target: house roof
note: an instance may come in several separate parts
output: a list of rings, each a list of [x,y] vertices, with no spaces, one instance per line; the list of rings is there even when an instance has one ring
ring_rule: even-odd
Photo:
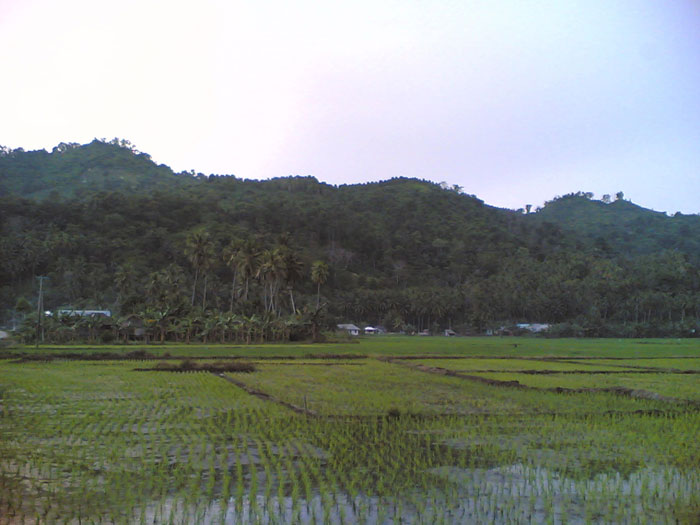
[[[87,317],[93,317],[98,316],[111,317],[111,310],[86,310],[64,309],[58,310],[58,315],[78,316]]]
[[[338,324],[337,326],[339,329],[352,331],[353,330],[361,330],[356,325],[352,324]]]

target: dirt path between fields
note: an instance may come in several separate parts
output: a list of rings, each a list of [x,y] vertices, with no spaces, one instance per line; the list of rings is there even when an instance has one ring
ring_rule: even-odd
[[[656,356],[634,357],[606,356],[556,356],[552,355],[544,356],[500,355],[444,355],[422,354],[415,354],[413,355],[397,355],[385,356],[378,358],[381,360],[455,360],[463,359],[472,360],[481,360],[485,359],[490,360],[525,360],[532,361],[557,362],[599,360],[603,360],[658,359],[700,359],[699,355],[689,356]]]
[[[217,376],[231,383],[240,388],[249,394],[263,400],[272,402],[278,404],[298,413],[311,417],[319,417],[318,413],[314,411],[276,398],[262,391],[253,388],[244,383],[229,376],[223,373],[218,373]]]

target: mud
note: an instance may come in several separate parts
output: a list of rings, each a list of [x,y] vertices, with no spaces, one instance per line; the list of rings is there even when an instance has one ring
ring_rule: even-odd
[[[247,373],[255,372],[256,368],[252,363],[236,361],[232,362],[196,363],[188,359],[182,362],[179,366],[162,362],[151,368],[135,368],[134,371],[178,372],[182,373],[187,372],[203,372],[201,371],[216,373],[230,372]]]

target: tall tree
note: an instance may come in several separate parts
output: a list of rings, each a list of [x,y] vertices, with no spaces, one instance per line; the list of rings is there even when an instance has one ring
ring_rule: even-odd
[[[324,261],[318,260],[312,264],[311,271],[311,281],[317,285],[317,297],[316,308],[318,309],[320,305],[320,289],[321,285],[327,281],[329,274],[329,267]]]
[[[263,303],[265,307],[265,311],[273,312],[277,311],[277,298],[280,285],[285,280],[285,261],[280,249],[276,248],[263,251],[260,257],[260,262],[256,276],[261,282],[263,293]]]
[[[195,275],[193,285],[191,300],[191,305],[194,306],[198,278],[201,273],[206,271],[211,263],[214,253],[213,244],[209,234],[205,231],[197,231],[190,234],[186,242],[185,253],[195,270]],[[203,298],[203,304],[206,300],[206,280]]]
[[[243,244],[236,254],[236,264],[239,274],[244,280],[245,284],[243,297],[244,301],[248,301],[250,279],[257,273],[260,254],[260,250],[256,242],[251,239],[247,239]]]
[[[239,239],[233,239],[225,248],[222,255],[225,264],[233,273],[231,288],[229,308],[229,312],[233,312],[233,307],[236,291],[237,277],[239,272],[238,263],[239,254],[243,246],[243,241]]]
[[[294,285],[303,278],[303,271],[304,267],[303,263],[296,252],[290,248],[283,248],[282,253],[285,268],[284,270],[285,282],[290,298],[291,309],[293,314],[297,314],[293,291]]]

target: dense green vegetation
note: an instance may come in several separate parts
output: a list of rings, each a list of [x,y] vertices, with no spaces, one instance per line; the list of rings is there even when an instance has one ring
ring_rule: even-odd
[[[246,342],[314,338],[321,328],[344,322],[379,324],[392,331],[452,328],[467,334],[521,322],[552,323],[554,336],[697,336],[700,316],[700,216],[669,216],[643,209],[621,198],[611,202],[595,201],[583,192],[557,198],[535,213],[494,208],[456,188],[413,179],[394,179],[379,183],[334,187],[307,176],[258,181],[188,173],[177,174],[122,141],[95,141],[85,146],[61,144],[50,153],[2,149],[0,156],[0,323],[7,326],[29,314],[24,339],[36,337],[31,311],[36,311],[37,275],[45,276],[44,308],[64,306],[111,309],[117,316],[112,326],[90,328],[88,320],[47,319],[43,337],[52,342],[111,341],[133,337],[133,325],[144,326],[143,341]]]
[[[700,511],[700,412],[697,405],[699,384],[668,365],[679,361],[697,364],[700,354],[698,340],[540,340],[521,338],[378,337],[347,345],[147,346],[147,351],[217,355],[216,359],[195,359],[198,369],[245,354],[256,370],[244,373],[191,371],[136,371],[154,366],[151,359],[96,361],[64,358],[46,362],[0,358],[0,524],[29,522],[42,523],[399,523],[694,523]],[[567,373],[577,368],[605,372],[618,369],[625,383],[680,398],[675,400],[638,397],[606,390],[619,375]],[[489,385],[465,376],[446,376],[415,368],[420,365],[434,365],[470,374],[517,376],[527,387]],[[20,347],[22,354],[67,353],[91,356],[105,347],[63,347],[55,349]],[[579,385],[603,390],[563,393],[549,387]],[[333,357],[336,349],[355,352],[355,358]],[[525,369],[567,374],[513,374]],[[108,351],[133,351],[116,345]],[[288,359],[261,359],[275,354]]]

